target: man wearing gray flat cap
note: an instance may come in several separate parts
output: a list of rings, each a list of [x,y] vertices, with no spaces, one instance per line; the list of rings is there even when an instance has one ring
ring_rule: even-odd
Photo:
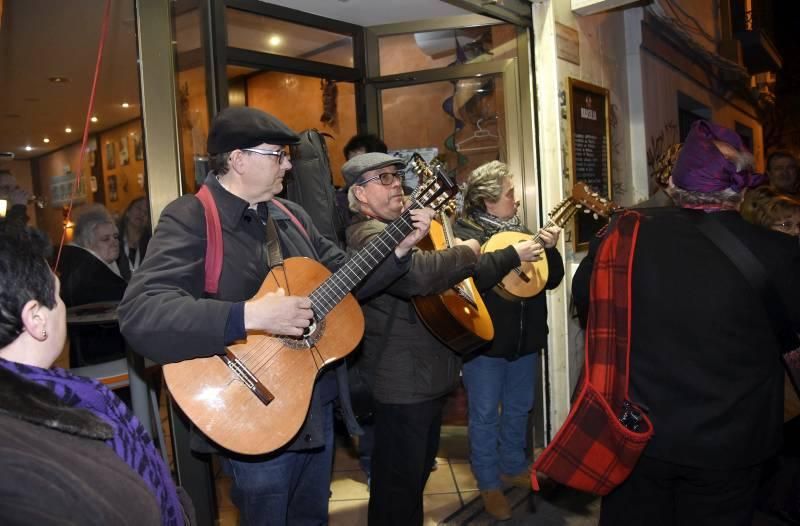
[[[275,197],[282,190],[284,173],[293,166],[284,146],[298,142],[298,136],[277,118],[254,108],[242,107],[223,109],[212,122],[207,145],[212,170],[204,180],[206,205],[216,207],[221,225],[222,262],[216,292],[207,282],[205,254],[212,232],[207,230],[205,208],[198,197],[186,194],[169,204],[163,211],[141,267],[133,277],[118,311],[123,335],[135,351],[160,364],[225,354],[225,346],[246,338],[249,332],[264,332],[278,336],[301,336],[314,320],[310,298],[282,290],[255,298],[270,269],[268,239],[274,235],[283,258],[301,256],[317,260],[333,272],[346,262],[347,254],[321,235],[301,206]],[[327,524],[333,445],[333,406],[337,398],[351,433],[359,433],[350,405],[345,364],[342,360],[318,373],[306,419],[297,435],[283,448],[263,456],[247,456],[224,451],[194,429],[191,446],[200,452],[220,452],[224,468],[232,477],[231,498],[239,509],[241,525]],[[409,251],[428,231],[432,215],[430,208],[412,211],[414,229],[356,290],[356,296],[371,295],[409,270]],[[303,380],[286,377],[287,382]]]
[[[357,372],[366,382],[374,398],[375,441],[371,461],[371,479],[368,524],[408,526],[421,525],[423,520],[423,492],[438,448],[443,408],[446,397],[458,384],[461,359],[429,331],[411,304],[411,297],[440,294],[473,274],[480,248],[475,240],[464,242],[456,239],[456,246],[440,251],[413,250],[411,270],[363,305],[366,327]],[[403,212],[405,204],[402,186],[405,163],[400,159],[381,153],[368,153],[351,158],[341,169],[348,186],[348,199],[355,216],[346,233],[349,250],[359,250]]]

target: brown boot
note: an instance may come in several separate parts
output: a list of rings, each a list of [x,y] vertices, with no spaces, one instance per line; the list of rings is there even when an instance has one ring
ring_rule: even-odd
[[[500,477],[501,480],[504,484],[530,490],[531,488],[531,477],[530,472],[526,470],[526,471],[519,473],[515,475],[507,475],[501,474]]]
[[[491,490],[481,491],[481,495],[484,505],[486,511],[496,519],[502,521],[509,520],[511,517],[511,509],[507,499],[501,490],[497,489],[493,489]]]

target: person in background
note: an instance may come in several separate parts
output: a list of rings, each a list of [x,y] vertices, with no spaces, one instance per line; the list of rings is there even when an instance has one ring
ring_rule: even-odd
[[[371,481],[368,519],[370,524],[378,526],[406,526],[421,525],[423,521],[423,491],[438,449],[443,408],[446,397],[458,384],[461,360],[428,330],[411,303],[411,297],[440,293],[471,275],[480,249],[475,241],[462,242],[457,239],[456,246],[440,251],[413,251],[410,271],[363,304],[365,332],[361,347],[362,354],[357,365],[373,396],[375,439],[371,462]],[[403,213],[405,203],[402,187],[404,160],[386,154],[374,152],[355,156],[343,165],[342,172],[347,183],[350,206],[356,217],[347,230],[348,249],[353,251],[361,249]]]
[[[540,242],[523,241],[497,251],[482,254],[473,277],[493,321],[495,332],[495,339],[464,361],[463,377],[468,399],[469,417],[470,462],[487,512],[498,520],[511,519],[511,508],[503,492],[503,485],[508,484],[530,489],[531,482],[526,443],[528,418],[533,406],[538,377],[540,354],[546,349],[548,333],[546,295],[544,291],[530,298],[513,300],[500,295],[493,289],[505,276],[524,261],[546,260],[549,272],[545,290],[554,289],[563,280],[564,268],[561,256],[555,247],[561,230],[557,226],[539,230]],[[456,223],[453,231],[458,238],[475,240],[482,245],[495,233],[507,231],[528,232],[519,220],[512,175],[507,165],[498,161],[492,161],[477,168],[471,173],[462,191],[464,198],[464,214]]]
[[[784,151],[776,151],[769,155],[767,161],[767,175],[771,186],[779,192],[795,197],[800,197],[800,176],[798,173],[798,168],[797,161],[791,153]]]
[[[128,205],[119,222],[119,255],[116,261],[121,275],[126,281],[130,280],[131,275],[140,265],[145,255],[148,243],[151,236],[151,230],[149,208],[147,198],[143,196],[135,199]]]
[[[343,152],[346,160],[349,160],[358,155],[375,152],[384,153],[388,153],[388,147],[377,135],[371,134],[360,134],[352,137],[343,148]]]
[[[771,186],[761,186],[747,191],[743,199],[740,209],[740,213],[744,219],[751,223],[796,237],[800,235],[800,201],[777,191]]]
[[[19,227],[24,227],[28,224],[29,218],[27,214],[27,205],[30,198],[30,194],[18,185],[16,178],[10,171],[4,170],[0,170],[0,199],[6,202],[5,216],[0,218],[0,222],[9,222]]]
[[[250,107],[230,107],[215,115],[206,143],[212,169],[204,181],[218,210],[222,229],[222,267],[216,295],[205,294],[206,229],[204,207],[194,195],[184,195],[165,207],[141,267],[134,274],[119,309],[122,332],[135,351],[160,364],[225,354],[225,346],[244,339],[249,331],[264,331],[274,335],[299,336],[313,323],[312,301],[306,296],[287,295],[284,290],[254,298],[269,273],[267,227],[274,224],[283,258],[308,257],[335,271],[346,263],[347,255],[317,230],[307,213],[298,205],[275,197],[282,190],[284,174],[292,167],[285,146],[298,143],[300,137],[274,116]],[[333,450],[333,409],[337,399],[350,433],[359,433],[350,404],[345,362],[340,360],[317,376],[306,418],[299,432],[285,447],[267,455],[245,456],[222,450],[193,429],[192,448],[203,453],[220,452],[224,469],[232,476],[231,498],[239,510],[241,525],[327,524]],[[409,250],[427,233],[433,213],[430,209],[417,209],[410,214],[414,229],[371,273],[355,293],[370,296],[408,271],[410,264]]]
[[[632,258],[616,252],[626,241],[606,246],[599,237],[591,242],[589,252],[575,273],[572,289],[574,301],[584,321],[590,305],[590,282],[599,246],[615,260],[630,261],[630,402],[646,410],[655,431],[628,479],[602,499],[600,524],[618,526],[649,524],[668,525],[727,525],[752,523],[762,464],[777,452],[781,444],[784,380],[780,356],[782,348],[765,307],[734,263],[696,226],[695,221],[714,221],[752,251],[762,265],[788,309],[786,315],[795,330],[800,329],[799,279],[800,247],[794,238],[747,223],[738,212],[743,190],[760,185],[764,177],[751,173],[752,157],[734,131],[702,120],[692,124],[673,170],[668,191],[676,206],[642,209]],[[605,235],[622,236],[613,219]],[[615,302],[612,287],[609,297],[593,300]],[[607,257],[597,263],[611,264]]]
[[[102,204],[93,204],[82,210],[76,221],[72,243],[63,247],[57,271],[61,280],[61,296],[68,308],[96,303],[115,303],[121,300],[127,286],[126,280],[121,277],[117,261],[120,252],[117,226],[107,209]],[[77,325],[69,326],[70,352],[70,365],[74,367],[95,364],[124,357],[125,345],[117,323],[107,324]]]
[[[167,466],[147,433],[128,407],[107,388],[94,380],[73,375],[64,369],[49,369],[64,347],[66,332],[66,308],[59,295],[59,280],[51,271],[44,257],[47,242],[32,231],[8,231],[2,227],[0,234],[0,514],[3,524],[168,525],[180,526],[189,523],[194,512],[190,501],[176,489]]]

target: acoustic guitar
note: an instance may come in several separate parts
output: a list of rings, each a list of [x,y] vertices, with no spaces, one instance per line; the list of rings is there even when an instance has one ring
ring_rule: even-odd
[[[228,346],[223,354],[164,365],[164,376],[173,399],[198,428],[219,446],[237,453],[252,455],[268,453],[279,449],[295,437],[306,419],[315,380],[323,369],[351,352],[362,338],[365,320],[358,303],[350,293],[376,266],[382,262],[413,229],[410,210],[445,202],[444,196],[453,196],[458,188],[444,173],[427,182],[414,193],[404,213],[332,274],[320,263],[304,257],[290,257],[270,271],[254,299],[281,288],[293,295],[308,295],[315,318],[303,337],[280,336],[262,332],[249,332],[244,341]]]
[[[532,297],[540,293],[545,286],[550,272],[545,255],[540,260],[533,262],[523,262],[506,275],[493,289],[500,296],[509,300],[519,300]],[[552,226],[562,227],[577,211],[582,210],[585,214],[593,213],[596,219],[599,216],[608,217],[617,207],[611,202],[592,190],[584,183],[577,183],[573,188],[570,196],[559,203],[549,214],[549,219],[544,228]],[[536,241],[540,239],[539,233],[533,234],[518,232],[499,232],[491,237],[481,248],[482,253],[492,252],[520,242],[531,240]]]
[[[432,334],[456,353],[468,353],[480,347],[494,338],[494,328],[490,315],[472,278],[470,277],[437,295],[413,297],[412,301],[420,318]],[[436,220],[432,222],[429,234],[416,245],[423,250],[443,250],[454,246],[455,239],[449,215],[453,212],[453,202],[437,211]],[[414,154],[408,164],[407,169],[411,169],[424,181],[435,177],[434,170],[441,171],[441,167],[428,166],[419,154]]]

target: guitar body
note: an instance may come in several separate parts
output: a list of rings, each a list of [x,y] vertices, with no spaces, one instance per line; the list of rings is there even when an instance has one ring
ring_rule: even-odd
[[[266,403],[250,389],[221,356],[195,359],[164,365],[164,376],[173,399],[202,432],[221,447],[241,454],[254,455],[275,451],[288,443],[295,437],[305,421],[315,381],[322,368],[344,357],[354,349],[363,335],[364,319],[360,306],[351,294],[347,294],[322,320],[314,325],[306,338],[276,336],[265,333],[248,333],[246,340],[228,347],[228,358],[235,358],[255,376],[272,399]],[[281,287],[290,295],[307,295],[332,274],[322,264],[307,258],[293,257],[271,271],[254,298],[258,298]]]
[[[466,353],[478,348],[494,338],[494,330],[490,315],[472,278],[467,278],[455,286],[437,295],[415,297],[412,301],[420,317],[427,327],[435,336],[456,353]],[[418,243],[418,247],[423,250],[440,250],[448,248],[444,228],[440,222],[433,220],[428,236]]]
[[[549,271],[546,256],[535,262],[522,262],[520,266],[508,273],[494,289],[497,294],[508,300],[519,300],[532,297],[544,290],[549,275]],[[481,253],[492,252],[520,242],[533,239],[534,235],[518,232],[509,231],[495,234],[481,247]]]

